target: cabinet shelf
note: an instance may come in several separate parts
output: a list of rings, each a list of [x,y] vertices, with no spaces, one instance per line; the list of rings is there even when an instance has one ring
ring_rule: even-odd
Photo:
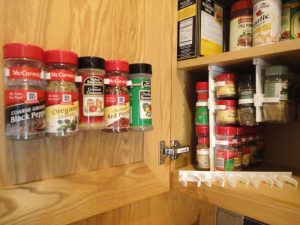
[[[7,187],[0,190],[0,205],[1,209],[0,224],[58,224],[67,224],[90,217],[115,208],[168,191],[167,187],[163,186],[159,180],[144,163],[135,163],[127,165],[109,168],[91,172],[79,173],[75,175],[43,180],[43,181]]]
[[[294,40],[290,40],[268,45],[255,47],[250,48],[232,52],[226,52],[219,54],[191,59],[180,61],[178,61],[177,65],[177,69],[187,71],[207,68],[208,65],[220,65],[218,66],[232,65],[238,63],[248,62],[252,62],[252,59],[258,57],[265,59],[271,59],[279,62],[286,61],[290,63],[294,61],[297,66],[300,63],[296,61],[299,59],[300,51],[300,39],[296,39]]]
[[[276,187],[271,188],[268,184],[260,184],[259,190],[251,186],[246,188],[244,184],[237,184],[234,188],[226,184],[223,189],[219,184],[214,183],[211,188],[203,185],[199,188],[194,184],[189,183],[187,187],[182,186],[178,181],[178,170],[175,170],[172,174],[172,178],[171,189],[187,194],[202,201],[204,201],[250,217],[270,224],[280,224],[282,225],[300,224],[300,189],[287,184],[283,189]],[[181,169],[193,170],[192,165]],[[300,177],[296,176],[292,176],[299,181],[300,181]],[[270,170],[268,166],[267,170]]]

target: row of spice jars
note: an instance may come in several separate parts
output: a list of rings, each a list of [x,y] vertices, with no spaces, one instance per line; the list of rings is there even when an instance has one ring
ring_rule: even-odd
[[[286,0],[282,2],[281,0],[239,0],[232,4],[230,14],[230,45],[229,47],[230,51],[240,50],[240,49],[269,44],[278,42],[282,40],[295,39],[300,37],[300,24],[298,20],[300,13],[300,0]]]
[[[196,147],[196,163],[195,168],[198,170],[210,170],[210,160],[209,131],[209,122],[208,99],[208,82],[197,82],[196,84],[197,100],[196,104],[195,117],[196,131],[198,138],[198,143]]]
[[[222,171],[230,171],[241,170],[248,167],[251,164],[257,163],[262,161],[263,157],[263,149],[264,145],[263,140],[262,131],[260,127],[242,127],[220,126],[215,127],[216,140],[214,152],[215,161],[215,170]]]
[[[40,47],[26,44],[10,43],[3,46],[5,81],[6,85],[5,94],[6,135],[13,139],[33,139],[47,134],[51,136],[69,136],[75,134],[79,129],[79,122],[82,129],[92,129],[105,127],[105,131],[114,132],[128,131],[129,125],[129,98],[131,103],[131,125],[134,130],[146,130],[151,129],[151,65],[147,64],[133,64],[129,66],[128,62],[111,60],[105,62],[103,58],[93,57],[82,57],[78,58],[76,53],[63,50],[54,50],[44,51]],[[127,75],[130,67],[131,72],[130,76],[133,83],[129,97],[127,86]],[[77,71],[82,81],[79,86],[79,95],[75,82]],[[46,88],[41,78],[42,68],[48,81]]]

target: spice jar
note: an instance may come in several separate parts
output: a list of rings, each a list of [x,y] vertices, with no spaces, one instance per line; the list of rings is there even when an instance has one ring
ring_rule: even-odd
[[[215,83],[216,97],[219,98],[234,98],[236,95],[236,91],[235,80],[236,78],[234,74],[220,74],[215,77]]]
[[[150,64],[142,63],[138,63],[134,64],[129,64],[129,78],[132,82],[132,86],[129,90],[130,96],[130,113],[131,111],[130,127],[132,130],[141,131],[147,131],[152,129],[152,114],[151,91],[151,85],[152,67]]]
[[[33,139],[44,136],[46,127],[45,110],[45,88],[41,80],[41,69],[43,65],[44,58],[43,56],[44,52],[40,47],[33,45],[17,43],[10,43],[3,46],[4,67],[5,79],[5,89],[4,93],[5,97],[5,107],[6,135],[10,138],[20,140]]]
[[[45,68],[44,68],[46,77],[49,81],[46,89],[47,91],[46,105],[47,133],[48,136],[71,136],[77,133],[79,129],[79,112],[78,91],[75,85],[75,81],[77,69],[78,59],[77,54],[73,52],[65,50],[49,50],[45,52]]]
[[[196,132],[198,136],[198,144],[196,147],[196,166],[195,164],[196,169],[201,170],[206,170],[204,171],[210,170],[210,159],[209,152],[210,154],[209,145],[209,126],[196,126]]]
[[[97,129],[101,129],[105,127],[104,114],[104,77],[105,73],[104,68],[105,64],[105,60],[101,58],[97,57],[78,57],[78,75],[81,76],[81,81],[79,90],[80,102],[80,129],[85,130]]]
[[[262,128],[260,125],[258,128],[257,126],[256,137],[255,139],[257,148],[256,157],[256,163],[257,161],[259,163],[263,161],[264,157],[264,138]]]
[[[288,122],[288,116],[289,118],[288,109],[288,81],[287,77],[288,71],[288,67],[284,66],[271,66],[266,68],[265,76],[264,89],[264,97],[266,98],[270,97],[271,98],[279,98],[280,101],[277,103],[271,103],[267,102],[263,104],[264,121],[273,122]]]
[[[105,120],[106,126],[104,130],[107,132],[123,132],[128,131],[129,127],[129,95],[127,87],[127,76],[129,69],[129,65],[127,61],[115,60],[109,60],[105,62],[106,77],[105,82],[105,96],[104,100],[105,112]]]
[[[234,3],[231,7],[230,20],[230,51],[233,51],[245,48],[248,48],[252,46],[252,27],[253,13],[252,0],[239,0]]]
[[[198,102],[197,100],[196,104],[195,121],[196,125],[208,125],[209,121],[208,102],[208,82],[198,82],[196,83],[196,87],[198,98]]]
[[[209,138],[207,137],[201,137],[199,138],[198,139],[198,144],[196,147],[197,151],[196,155],[196,159],[197,163],[196,167],[198,170],[202,170],[206,171],[210,170],[210,166],[209,151]]]
[[[217,100],[216,103],[215,109],[216,119],[216,123],[220,125],[233,124],[235,124],[237,115],[236,112],[236,101],[234,100]]]
[[[282,6],[281,0],[253,0],[253,46],[265,45],[268,44],[275,43],[279,42],[280,38],[281,28],[281,4]]]
[[[300,24],[298,20],[299,20],[300,8],[300,4],[299,0],[287,0],[282,3],[282,12],[281,31],[281,41],[286,40],[300,38]]]
[[[254,76],[250,75],[245,75],[241,77],[239,82],[238,89],[239,102],[238,113],[238,119],[241,126],[254,126],[256,123],[254,100],[255,87]]]
[[[215,152],[215,170],[222,171],[233,171],[235,167],[235,160],[238,156],[237,147],[240,143],[236,136],[236,127],[222,126],[217,126],[215,127],[216,139],[215,143],[216,145],[214,150]]]

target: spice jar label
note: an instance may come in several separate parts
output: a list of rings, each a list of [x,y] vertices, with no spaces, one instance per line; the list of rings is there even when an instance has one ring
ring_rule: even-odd
[[[217,110],[216,115],[216,122],[219,123],[236,123],[236,110],[231,110],[228,109],[224,110]]]
[[[265,97],[279,97],[281,101],[282,100],[288,100],[288,82],[286,79],[285,81],[277,82],[266,82],[265,85]]]
[[[210,167],[209,153],[209,149],[206,148],[204,149],[197,150],[197,154],[196,159],[197,159],[198,167],[201,169],[209,169]]]
[[[45,92],[41,90],[5,90],[5,98],[6,132],[9,135],[13,135],[20,134],[24,132],[30,135],[33,135],[45,130],[46,125],[45,116]]]
[[[26,80],[24,79],[36,80],[40,80],[41,78],[41,70],[36,68],[25,66],[12,66],[14,67],[9,67],[9,68],[5,70],[5,75],[9,77],[9,79],[21,79]]]
[[[49,133],[62,134],[74,132],[78,131],[79,104],[78,99],[78,92],[47,92],[46,106],[47,129],[48,134]]]
[[[258,1],[254,4],[253,17],[253,46],[256,46],[270,43],[274,43],[279,42],[280,38],[281,24],[281,0],[273,0],[271,1],[267,0]]]
[[[74,71],[62,69],[57,69],[53,70],[49,70],[46,74],[46,79],[49,79],[53,81],[64,81],[75,82],[75,77],[76,75]]]
[[[242,165],[244,166],[248,166],[250,163],[250,154],[251,150],[250,147],[246,146],[245,145],[242,149]]]
[[[234,167],[234,158],[236,154],[236,151],[229,150],[225,149],[216,149],[216,155],[215,166],[216,170],[223,171],[233,171]]]
[[[230,35],[231,33],[230,40],[230,51],[232,51],[244,48],[251,47],[252,45],[252,15],[243,15],[243,16],[232,19],[230,23]]]
[[[196,109],[196,115],[195,122],[196,120],[196,125],[208,125],[209,121],[209,116],[208,107],[206,106],[197,106]]]
[[[226,81],[225,85],[220,85],[219,82],[216,82],[216,95],[217,97],[230,96],[235,96],[236,92],[235,86],[234,82],[230,81]],[[222,80],[221,82],[223,82]]]
[[[101,75],[92,75],[94,76],[86,75],[82,75],[83,81],[81,85],[82,101],[82,114],[80,118],[80,121],[88,121],[88,117],[92,116],[93,117],[105,116],[104,115],[104,93],[103,76]]]
[[[105,119],[106,127],[107,129],[119,127],[121,129],[128,129],[129,127],[129,94],[127,94],[127,81],[126,77],[118,76],[110,76],[108,80],[109,80],[109,85],[107,85],[106,90],[104,101],[105,111]]]

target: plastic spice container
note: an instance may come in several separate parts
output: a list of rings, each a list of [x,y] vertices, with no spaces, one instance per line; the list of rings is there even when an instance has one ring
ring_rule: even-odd
[[[104,114],[104,77],[105,73],[104,69],[105,65],[105,60],[101,58],[88,56],[89,57],[78,57],[78,75],[81,76],[81,81],[79,90],[80,110],[80,129],[85,130],[101,129],[105,127]]]
[[[252,45],[252,31],[253,11],[252,0],[239,0],[234,3],[231,7],[230,20],[230,51],[233,51],[245,48],[251,47]]]
[[[235,84],[236,76],[233,74],[220,74],[215,77],[215,83],[216,97],[219,98],[232,98],[236,96],[236,88]]]
[[[208,101],[208,82],[197,82],[196,87],[197,92],[198,96],[198,100],[196,104],[195,121],[196,125],[208,125],[209,123]]]
[[[127,77],[129,70],[129,65],[127,61],[117,60],[109,60],[105,62],[106,77],[105,80],[105,96],[104,100],[105,110],[105,120],[106,126],[104,130],[107,132],[124,132],[129,130],[129,95],[127,87]]]
[[[40,47],[33,45],[17,43],[10,43],[3,46],[4,67],[5,79],[5,89],[4,93],[5,97],[5,111],[6,135],[10,138],[20,140],[33,139],[44,136],[46,124],[45,115],[45,88],[41,80],[41,69],[43,65],[43,51]]]
[[[264,120],[270,122],[288,122],[289,113],[288,108],[288,77],[287,79],[288,71],[288,67],[284,66],[271,66],[266,68],[265,76],[264,89],[264,97],[275,97],[280,99],[279,103],[264,103],[263,106]]]
[[[215,170],[222,171],[233,171],[235,168],[235,160],[238,156],[237,145],[238,147],[240,143],[236,136],[236,127],[222,126],[216,126],[215,131],[216,135],[215,148]]]
[[[219,125],[235,124],[236,122],[237,113],[236,108],[236,101],[234,100],[217,100],[216,103],[215,109],[216,119],[216,123]]]
[[[134,64],[129,64],[129,78],[132,82],[132,86],[129,90],[130,96],[130,113],[131,111],[130,120],[130,129],[138,131],[147,131],[152,129],[152,113],[151,90],[151,85],[152,67],[150,64],[142,63],[138,63]]]
[[[209,138],[207,137],[199,137],[198,140],[198,144],[196,147],[196,159],[197,163],[196,165],[196,169],[201,170],[207,171],[210,170],[210,165],[209,148]]]
[[[46,77],[49,81],[46,90],[47,90],[46,107],[47,131],[47,136],[71,136],[77,133],[79,129],[79,110],[78,91],[75,85],[75,80],[77,71],[78,57],[76,53],[65,50],[49,50],[45,52],[45,71]]]
[[[253,46],[256,46],[269,44],[279,42],[280,38],[281,30],[281,4],[282,6],[281,0],[253,0]]]
[[[256,111],[254,105],[254,99],[255,87],[254,76],[250,75],[248,75],[242,76],[239,82],[238,89],[238,95],[239,99],[238,104],[239,102],[238,111],[238,120],[241,126],[254,126],[256,123],[256,118],[255,113]]]

